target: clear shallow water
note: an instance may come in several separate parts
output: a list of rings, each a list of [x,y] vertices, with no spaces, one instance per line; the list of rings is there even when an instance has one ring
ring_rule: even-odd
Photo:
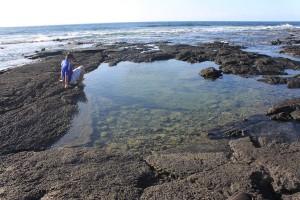
[[[203,134],[206,130],[256,114],[264,114],[269,106],[278,101],[299,96],[299,90],[290,90],[283,86],[273,86],[259,82],[252,78],[244,78],[232,75],[226,75],[222,78],[214,81],[206,80],[199,76],[200,70],[209,66],[219,67],[212,62],[206,62],[194,64],[173,60],[138,64],[127,62],[123,62],[114,67],[110,67],[106,64],[102,64],[98,69],[85,76],[85,90],[87,101],[79,104],[79,112],[74,118],[70,131],[54,147],[69,146],[95,146],[103,148],[109,151],[119,150],[124,151],[140,151],[163,150],[175,147],[194,145],[201,143],[203,146],[207,142]]]
[[[288,36],[290,32],[298,31],[300,27],[300,22],[150,22],[146,23],[124,23],[102,24],[90,24],[76,25],[54,26],[30,27],[8,28],[0,28],[0,69],[22,64],[31,61],[23,58],[23,54],[29,54],[34,52],[43,48],[52,49],[70,49],[80,47],[88,47],[95,43],[101,43],[108,44],[118,42],[148,42],[169,41],[173,43],[177,43],[194,44],[204,42],[225,41],[254,49],[254,51],[262,51],[275,52],[270,44],[272,40],[282,37]],[[82,45],[78,45],[73,42],[83,42],[88,44]],[[56,39],[62,39],[62,42],[53,41]]]

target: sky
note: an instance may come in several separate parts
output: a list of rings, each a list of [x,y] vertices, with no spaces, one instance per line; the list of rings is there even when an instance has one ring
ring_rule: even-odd
[[[116,22],[131,22],[154,21],[300,21],[300,0],[1,0],[0,5],[0,27],[17,26],[51,25],[62,24],[99,23]]]

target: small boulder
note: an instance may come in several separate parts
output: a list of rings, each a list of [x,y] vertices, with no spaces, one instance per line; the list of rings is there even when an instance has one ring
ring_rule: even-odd
[[[271,116],[270,118],[271,120],[280,121],[291,121],[293,119],[291,115],[288,113],[282,112]]]
[[[293,119],[299,121],[300,121],[300,110],[297,110],[295,111],[290,114]]]
[[[287,82],[288,86],[288,88],[292,89],[295,88],[300,88],[300,78],[294,78],[292,79],[291,79]]]
[[[203,69],[200,73],[200,75],[206,79],[216,79],[222,76],[222,71],[220,70],[218,70],[213,67],[208,67],[210,68]]]
[[[282,41],[278,39],[273,41],[270,43],[273,45],[281,45],[282,43]]]
[[[269,84],[275,85],[280,84],[287,84],[288,80],[289,79],[285,77],[275,76],[264,76],[260,79],[258,79],[258,81],[263,82]]]

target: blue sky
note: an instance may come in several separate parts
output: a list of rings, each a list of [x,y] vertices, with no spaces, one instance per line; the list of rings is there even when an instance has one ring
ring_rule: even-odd
[[[96,23],[109,22],[126,22],[149,21],[300,21],[300,0],[86,0],[82,1],[72,0],[3,0],[0,4],[1,8],[0,17],[0,26],[16,26],[37,25],[60,24]]]

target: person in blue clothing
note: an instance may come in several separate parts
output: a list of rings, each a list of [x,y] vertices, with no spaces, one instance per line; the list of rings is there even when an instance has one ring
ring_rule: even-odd
[[[72,53],[68,53],[65,58],[61,63],[61,79],[64,84],[64,87],[67,88],[69,87],[70,82],[72,78],[73,70],[74,66],[75,58]]]

